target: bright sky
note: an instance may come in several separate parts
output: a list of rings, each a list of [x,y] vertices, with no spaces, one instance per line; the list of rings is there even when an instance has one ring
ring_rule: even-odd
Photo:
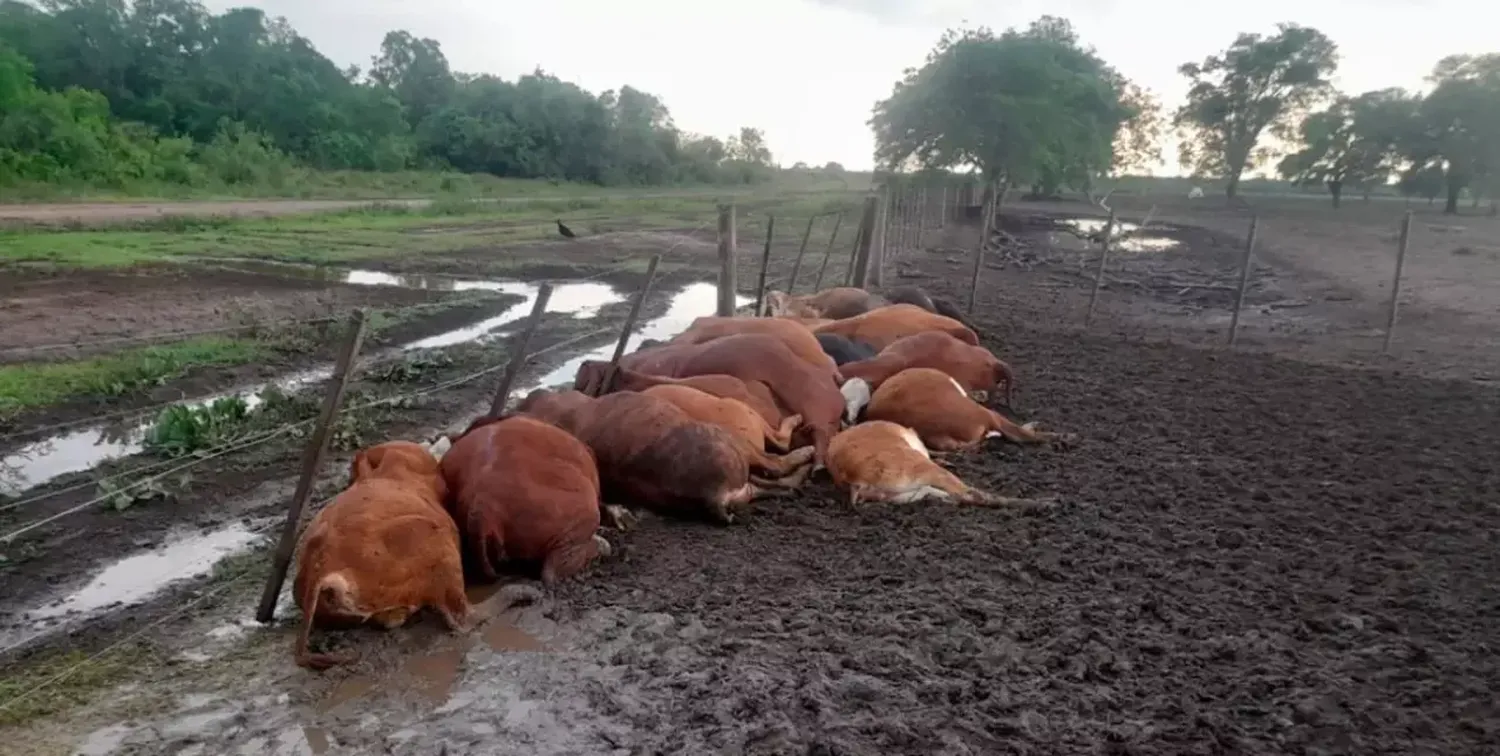
[[[968,22],[1001,30],[1049,14],[1070,18],[1082,38],[1125,75],[1156,92],[1171,109],[1187,89],[1175,68],[1225,48],[1239,31],[1271,32],[1277,22],[1289,21],[1317,27],[1341,45],[1340,87],[1355,93],[1393,85],[1417,89],[1434,63],[1447,53],[1500,51],[1500,4],[1490,0],[1259,0],[1227,4],[1208,0],[763,0],[753,3],[722,0],[253,0],[241,3],[208,0],[213,11],[250,3],[283,17],[336,63],[367,66],[386,30],[401,29],[439,41],[455,70],[514,78],[537,67],[596,92],[629,84],[662,97],[682,130],[726,137],[743,125],[762,127],[777,162],[820,164],[832,160],[854,169],[869,169],[874,144],[866,123],[874,102],[887,96],[905,67],[920,65],[944,28]],[[1163,172],[1177,172],[1172,153]]]

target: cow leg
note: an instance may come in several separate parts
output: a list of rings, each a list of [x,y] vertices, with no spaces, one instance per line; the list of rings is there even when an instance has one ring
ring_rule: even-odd
[[[415,611],[416,607],[390,607],[373,613],[369,618],[370,622],[379,626],[386,630],[393,630],[404,626]]]
[[[798,414],[792,414],[783,419],[778,428],[773,430],[773,434],[766,439],[775,448],[783,452],[790,451],[792,444],[791,439],[793,434],[802,421],[802,416]]]
[[[795,489],[801,487],[812,472],[812,467],[806,464],[789,474],[778,478],[764,478],[752,475],[750,479],[752,483],[764,488]]]
[[[550,588],[556,585],[559,581],[568,579],[583,572],[591,562],[601,556],[597,539],[592,535],[588,540],[578,543],[570,544],[551,551],[544,560],[542,569],[541,578],[544,585]]]
[[[623,532],[634,528],[638,523],[638,519],[629,509],[622,505],[601,503],[600,507],[601,519],[610,527]]]
[[[457,633],[467,632],[472,625],[473,614],[465,592],[465,585],[461,561],[456,554],[451,559],[447,559],[432,573],[431,595],[441,598],[433,605],[449,629]]]
[[[1071,439],[1071,434],[1063,434],[1036,430],[1036,423],[1017,424],[994,410],[990,412],[992,420],[991,430],[985,434],[987,438],[1000,436],[1015,443],[1034,444],[1046,443],[1052,441],[1063,441]]]

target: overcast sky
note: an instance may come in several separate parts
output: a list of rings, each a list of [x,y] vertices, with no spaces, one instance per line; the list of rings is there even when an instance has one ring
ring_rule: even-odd
[[[873,146],[867,122],[873,102],[887,96],[904,68],[920,64],[945,27],[968,23],[1001,28],[1024,25],[1044,13],[1070,18],[1082,37],[1121,72],[1175,105],[1186,89],[1175,67],[1223,49],[1239,31],[1271,32],[1277,22],[1290,21],[1317,27],[1338,42],[1342,55],[1338,84],[1352,93],[1389,86],[1421,87],[1423,77],[1445,53],[1500,51],[1500,4],[1490,0],[1259,0],[1227,3],[1214,0],[758,0],[292,0],[208,1],[214,11],[251,3],[284,18],[338,64],[367,66],[386,30],[401,29],[439,41],[455,70],[514,78],[537,67],[596,92],[629,84],[662,97],[682,130],[725,137],[742,125],[761,127],[778,163],[838,161],[851,168],[869,168]]]

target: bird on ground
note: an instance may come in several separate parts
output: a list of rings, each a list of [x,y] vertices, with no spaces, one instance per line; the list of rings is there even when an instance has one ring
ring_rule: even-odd
[[[561,235],[566,238],[576,238],[576,234],[559,219],[557,223],[558,230]]]

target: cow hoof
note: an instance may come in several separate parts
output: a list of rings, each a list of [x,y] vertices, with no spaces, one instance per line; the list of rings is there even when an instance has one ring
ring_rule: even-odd
[[[610,558],[613,554],[613,549],[611,545],[606,539],[599,535],[595,534],[593,538],[598,553],[601,558]]]
[[[605,505],[604,511],[610,527],[623,532],[633,529],[638,523],[638,518],[626,507],[619,505]]]

